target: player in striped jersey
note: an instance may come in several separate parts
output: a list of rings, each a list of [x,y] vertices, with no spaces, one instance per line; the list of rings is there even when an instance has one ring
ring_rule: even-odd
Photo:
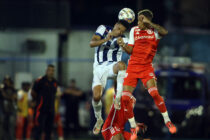
[[[123,20],[119,20],[114,26],[113,28],[108,26],[102,25],[100,25],[97,29],[90,42],[90,46],[91,48],[95,48],[95,55],[93,67],[93,81],[92,85],[93,95],[92,104],[97,121],[93,129],[93,134],[99,134],[103,123],[102,114],[101,116],[102,104],[101,100],[103,89],[105,88],[107,79],[108,77],[112,77],[117,76],[117,94],[122,92],[123,80],[126,74],[126,67],[125,63],[121,61],[122,54],[123,50],[122,49],[119,45],[118,38],[120,37],[125,41],[123,42],[128,42],[128,39],[124,36],[124,32],[129,28],[129,23]]]

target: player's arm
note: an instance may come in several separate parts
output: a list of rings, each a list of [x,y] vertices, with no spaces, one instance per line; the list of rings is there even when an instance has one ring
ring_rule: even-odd
[[[131,54],[133,49],[133,48],[134,47],[130,46],[124,42],[122,38],[120,38],[122,37],[118,38],[117,42],[119,46],[123,48],[123,49],[126,53]]]
[[[106,31],[106,27],[104,25],[100,25],[97,29],[90,42],[90,46],[91,48],[99,46],[111,39],[113,37],[112,33],[108,33],[105,39],[104,36],[103,36]]]
[[[101,36],[97,35],[94,34],[90,42],[90,46],[91,48],[99,46],[106,42],[112,38],[112,34],[110,33],[109,33],[106,38],[102,39]]]
[[[145,25],[145,26],[156,29],[161,36],[164,36],[168,34],[168,31],[163,27],[159,25],[154,23],[144,16],[143,21],[143,22]]]
[[[131,54],[132,53],[135,41],[134,38],[134,31],[135,27],[133,28],[132,28],[129,34],[129,38],[128,42],[125,43],[123,39],[122,38],[118,38],[117,42],[123,49],[126,53]]]

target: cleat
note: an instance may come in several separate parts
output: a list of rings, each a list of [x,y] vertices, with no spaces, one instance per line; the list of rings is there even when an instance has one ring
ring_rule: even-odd
[[[173,134],[177,132],[177,129],[174,124],[170,121],[169,120],[166,124],[166,125],[168,128],[170,133]]]
[[[101,129],[102,126],[104,121],[103,121],[102,117],[101,119],[97,119],[97,121],[93,129],[93,133],[94,135],[98,135],[100,133]]]

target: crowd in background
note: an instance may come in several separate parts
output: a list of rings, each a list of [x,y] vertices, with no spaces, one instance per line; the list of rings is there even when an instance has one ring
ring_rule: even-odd
[[[31,95],[31,88],[34,83],[24,82],[22,84],[22,89],[15,89],[13,80],[9,76],[5,76],[0,86],[0,140],[22,140],[24,139],[29,140],[33,137],[34,117],[34,108],[36,104]],[[67,138],[70,134],[72,135],[80,129],[79,118],[79,106],[80,102],[83,97],[83,93],[76,85],[76,80],[72,79],[69,85],[65,88],[58,87],[56,95],[55,104],[54,130],[53,137],[62,140],[64,139],[64,134]],[[60,111],[61,103],[65,109],[65,111]]]

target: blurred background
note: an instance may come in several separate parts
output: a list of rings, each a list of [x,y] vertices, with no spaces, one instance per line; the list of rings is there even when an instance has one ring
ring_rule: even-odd
[[[187,139],[210,139],[210,88],[210,47],[210,0],[204,0],[105,0],[12,0],[0,0],[0,71],[1,89],[6,84],[10,84],[13,92],[11,98],[17,99],[16,95],[21,89],[28,93],[35,79],[44,75],[48,64],[54,64],[56,68],[55,78],[59,81],[60,92],[60,104],[57,112],[61,117],[60,122],[55,124],[54,138],[56,139],[61,135],[66,139],[96,139],[101,140],[102,136],[93,136],[91,132],[95,121],[91,104],[92,91],[91,91],[93,72],[92,66],[94,55],[94,49],[89,48],[89,42],[97,27],[102,24],[113,26],[118,18],[118,13],[122,8],[127,7],[133,9],[135,13],[142,9],[148,8],[153,11],[154,15],[153,22],[162,25],[169,30],[169,34],[160,41],[157,54],[154,61],[160,94],[164,97],[172,120],[178,128],[178,133],[174,135],[170,135],[165,127],[162,119],[158,110],[155,106],[151,98],[140,82],[134,93],[137,100],[135,111],[137,121],[142,122],[148,125],[148,130],[144,137],[154,139],[172,139],[176,140]],[[8,131],[15,135],[19,124],[17,120],[19,111],[17,106],[18,100],[14,102],[12,111],[6,104],[7,99],[0,91],[0,135],[9,135]],[[107,87],[104,93],[104,103],[112,99],[113,94],[112,83],[112,78],[107,82]],[[28,134],[28,126],[33,127],[32,120],[33,115],[29,112],[26,118],[26,122],[21,129],[24,129],[23,135]],[[76,95],[66,91],[73,88],[78,91]],[[106,117],[108,104],[104,106],[104,117]],[[123,56],[124,61],[128,60],[129,56],[125,54]],[[63,134],[56,130],[62,127]],[[135,20],[132,26],[137,25],[137,20]],[[29,103],[30,105],[30,98],[28,98]],[[29,138],[25,135],[24,138]]]

